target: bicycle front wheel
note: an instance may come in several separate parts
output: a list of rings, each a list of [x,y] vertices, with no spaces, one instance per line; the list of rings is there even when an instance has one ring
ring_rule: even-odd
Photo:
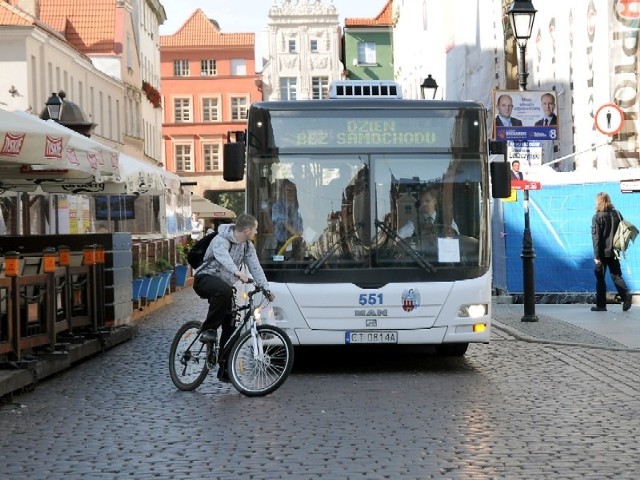
[[[170,348],[169,359],[169,368],[171,379],[175,386],[179,389],[185,391],[191,391],[198,387],[205,379],[209,371],[207,364],[207,346],[198,339],[201,323],[196,321],[190,321],[181,326],[175,335]]]
[[[259,325],[257,329],[257,334],[255,338],[249,330],[236,341],[230,353],[227,368],[231,382],[239,392],[247,396],[263,396],[271,393],[277,389],[284,383],[292,368],[294,359],[294,352],[292,343],[287,334],[281,328],[271,325]]]

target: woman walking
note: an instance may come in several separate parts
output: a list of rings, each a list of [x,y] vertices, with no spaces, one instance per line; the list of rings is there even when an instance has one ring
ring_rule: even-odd
[[[623,311],[629,310],[631,306],[631,296],[622,275],[620,263],[614,252],[613,243],[615,234],[622,217],[614,207],[608,194],[600,191],[596,196],[596,212],[593,217],[591,231],[592,237],[595,267],[594,271],[596,279],[596,305],[591,307],[591,311],[606,311],[606,289],[605,274],[608,267],[613,282],[623,302]]]

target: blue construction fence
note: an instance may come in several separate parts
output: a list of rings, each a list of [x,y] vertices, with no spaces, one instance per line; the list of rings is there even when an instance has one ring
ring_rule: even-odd
[[[621,193],[619,182],[593,183],[565,185],[545,185],[539,190],[529,192],[529,216],[535,254],[535,294],[564,293],[594,293],[595,287],[593,252],[591,236],[591,222],[595,209],[595,197],[598,192],[604,191],[610,194],[613,203],[626,220],[640,227],[640,193]],[[522,251],[524,224],[524,192],[517,191],[517,201],[494,200],[492,218],[494,288],[506,294],[519,294],[523,292]],[[640,239],[630,246],[626,256],[621,261],[623,276],[630,290],[635,293],[640,292]],[[608,290],[613,293],[615,289],[607,273]]]

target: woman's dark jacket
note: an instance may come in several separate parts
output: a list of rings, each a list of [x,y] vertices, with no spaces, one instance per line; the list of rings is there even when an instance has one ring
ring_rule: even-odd
[[[592,226],[591,228],[594,258],[598,259],[610,257],[614,257],[613,242],[618,225],[622,217],[616,209],[600,212],[596,212],[592,219]]]

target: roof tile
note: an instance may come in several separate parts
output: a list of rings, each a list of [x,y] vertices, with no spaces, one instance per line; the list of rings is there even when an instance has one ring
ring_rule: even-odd
[[[115,0],[94,0],[90,2],[73,0],[40,0],[40,19],[65,35],[68,42],[83,53],[113,53],[115,49],[115,23],[116,7]]]
[[[388,0],[385,5],[377,16],[373,18],[358,18],[354,17],[350,18],[345,18],[345,27],[383,27],[392,27],[392,0]]]
[[[36,24],[36,20],[32,17],[23,11],[6,2],[0,2],[0,25],[5,26],[32,26]]]
[[[219,29],[215,23],[207,17],[201,9],[196,9],[192,15],[174,35],[164,35],[160,37],[160,47],[167,47],[215,46],[254,46],[255,42],[255,33],[221,33]]]

